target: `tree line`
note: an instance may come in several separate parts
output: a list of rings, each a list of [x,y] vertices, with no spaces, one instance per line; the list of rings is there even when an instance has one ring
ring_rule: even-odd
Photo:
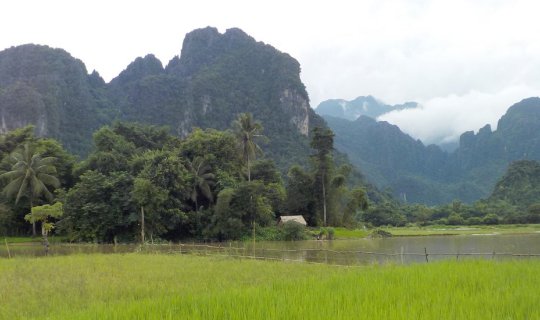
[[[534,203],[525,208],[501,199],[488,199],[469,204],[459,202],[433,207],[420,204],[405,204],[392,200],[369,201],[365,187],[352,184],[352,168],[348,165],[338,165],[334,157],[333,143],[334,135],[329,128],[317,127],[310,134],[312,153],[305,166],[292,165],[284,176],[272,160],[264,157],[264,147],[267,142],[262,125],[250,113],[239,114],[228,130],[195,129],[185,138],[176,137],[165,127],[119,122],[101,128],[93,134],[94,149],[82,162],[69,153],[54,139],[34,137],[33,127],[22,128],[0,135],[0,181],[2,190],[0,208],[0,232],[6,235],[48,234],[52,232],[63,235],[71,241],[96,242],[182,240],[188,239],[217,241],[256,237],[275,227],[280,215],[303,215],[309,226],[342,226],[349,227],[395,225],[463,224],[540,223],[540,204]]]
[[[304,168],[295,164],[284,178],[272,160],[264,157],[263,149],[267,142],[262,125],[248,113],[239,114],[229,130],[195,129],[184,139],[173,136],[166,127],[119,122],[101,128],[93,134],[94,149],[85,160],[79,161],[55,140],[35,137],[32,127],[18,129],[1,136],[0,142],[2,197],[0,212],[0,230],[9,235],[37,234],[36,225],[47,225],[47,233],[53,230],[73,241],[103,242],[176,240],[185,239],[210,240],[241,239],[260,229],[275,226],[279,215],[303,215],[311,226],[340,225],[350,223],[367,207],[366,191],[359,187],[348,187],[346,181],[352,169],[348,166],[336,166],[332,158],[333,134],[329,129],[317,128],[312,134],[313,155]],[[41,206],[61,203],[62,215],[56,212],[47,219],[37,218],[37,212],[49,212]]]

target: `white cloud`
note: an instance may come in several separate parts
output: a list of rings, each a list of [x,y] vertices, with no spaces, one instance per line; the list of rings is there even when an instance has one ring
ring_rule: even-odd
[[[476,131],[489,123],[494,131],[497,126],[497,122],[510,106],[526,97],[537,96],[539,91],[525,86],[515,86],[492,93],[473,91],[464,95],[450,95],[446,97],[439,97],[422,102],[420,108],[392,112],[381,116],[378,120],[386,121],[399,126],[405,132],[427,144],[436,143],[445,143],[458,140],[460,135],[466,131]]]

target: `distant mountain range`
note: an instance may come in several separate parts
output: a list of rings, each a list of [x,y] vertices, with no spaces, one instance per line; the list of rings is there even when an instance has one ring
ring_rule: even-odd
[[[178,136],[186,136],[194,127],[227,129],[240,112],[251,112],[264,126],[264,133],[271,141],[263,147],[267,156],[275,160],[283,172],[295,163],[306,164],[312,151],[309,145],[309,134],[314,127],[328,125],[336,132],[335,145],[337,149],[348,154],[349,161],[379,187],[390,189],[396,197],[410,202],[441,203],[459,199],[469,202],[488,195],[511,161],[522,159],[540,159],[540,98],[531,98],[514,105],[499,122],[498,129],[494,133],[488,125],[477,133],[467,132],[461,136],[459,147],[451,154],[434,145],[426,146],[402,132],[398,127],[372,119],[390,111],[418,107],[414,102],[393,106],[387,105],[370,96],[358,98],[352,101],[328,100],[316,110],[326,116],[326,122],[310,108],[308,93],[300,79],[300,65],[294,58],[266,44],[257,41],[239,29],[229,29],[223,34],[209,26],[186,34],[180,57],[175,57],[165,66],[152,54],[137,58],[109,83],[105,83],[97,72],[88,73],[84,64],[64,50],[31,44],[10,48],[0,52],[0,133],[30,124],[35,125],[37,134],[58,139],[70,151],[84,157],[91,149],[92,133],[100,127],[118,120],[169,126]]]
[[[379,122],[366,116],[362,116],[354,121],[328,116],[323,116],[335,134],[336,148],[347,154],[352,163],[358,166],[368,179],[381,188],[389,188],[394,195],[404,201],[432,204],[446,203],[456,199],[469,202],[486,197],[491,193],[497,180],[502,176],[508,166],[512,161],[525,159],[540,160],[540,98],[528,98],[510,107],[505,115],[498,122],[498,129],[493,132],[488,124],[476,134],[471,131],[461,135],[458,149],[449,153],[434,145],[425,146],[420,140],[416,140],[404,133],[396,126],[383,121]]]
[[[418,107],[417,102],[407,102],[403,104],[395,105],[388,105],[369,95],[370,96],[360,96],[351,101],[340,99],[333,99],[324,101],[319,104],[316,109],[317,114],[324,116],[330,116],[350,120],[355,120],[361,116],[367,116],[375,119],[380,116],[386,113],[397,110],[410,109]]]

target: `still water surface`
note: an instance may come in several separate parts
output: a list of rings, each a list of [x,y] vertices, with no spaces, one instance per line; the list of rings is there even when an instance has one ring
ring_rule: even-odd
[[[51,244],[49,255],[59,255],[100,253],[158,252],[176,254],[194,253],[199,254],[216,254],[274,259],[349,265],[376,263],[404,263],[433,261],[443,259],[469,259],[473,258],[496,259],[540,259],[540,233],[534,234],[504,235],[470,235],[448,236],[399,237],[376,239],[338,240],[330,241],[319,241],[313,240],[289,242],[282,241],[256,242],[254,248],[251,242],[214,243],[204,245],[184,244],[171,244],[149,245],[142,249],[140,245],[115,245],[73,244]],[[38,243],[25,243],[23,244],[9,244],[10,256],[44,256],[43,247]],[[6,245],[0,247],[0,259],[8,256]],[[511,256],[510,254],[536,255],[538,256]]]

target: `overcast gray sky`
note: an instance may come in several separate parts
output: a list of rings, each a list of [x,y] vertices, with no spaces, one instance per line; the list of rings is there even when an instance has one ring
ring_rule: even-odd
[[[170,0],[132,1],[97,0],[84,2],[69,0],[7,0],[2,2],[0,49],[27,43],[43,44],[64,49],[83,61],[90,72],[95,68],[108,82],[137,57],[153,53],[165,64],[175,55],[180,53],[183,37],[191,30],[207,26],[215,26],[222,32],[231,27],[239,27],[256,39],[272,45],[298,59],[302,66],[302,79],[306,85],[314,108],[323,100],[334,98],[352,99],[360,95],[373,95],[386,103],[421,102],[422,109],[390,114],[382,118],[397,125],[408,133],[427,142],[456,139],[464,130],[476,130],[487,123],[494,124],[510,105],[526,97],[540,95],[540,2],[532,0],[459,0],[445,1],[426,0],[306,1],[276,0],[270,1],[208,0],[174,1]]]

